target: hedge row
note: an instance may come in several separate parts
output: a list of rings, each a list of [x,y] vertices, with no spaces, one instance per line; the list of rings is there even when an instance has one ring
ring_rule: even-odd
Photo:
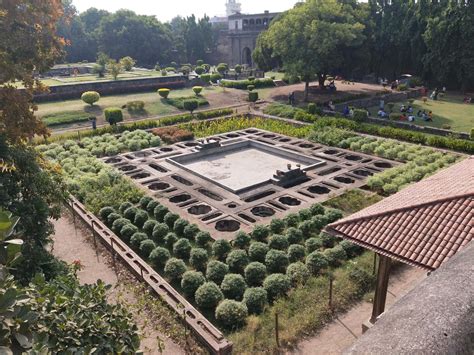
[[[221,82],[220,82],[223,87],[244,90],[248,90],[248,86],[251,85],[258,89],[259,88],[271,87],[275,86],[274,81],[270,78],[262,78],[264,79],[246,80],[241,80],[237,81],[229,80],[221,80]]]

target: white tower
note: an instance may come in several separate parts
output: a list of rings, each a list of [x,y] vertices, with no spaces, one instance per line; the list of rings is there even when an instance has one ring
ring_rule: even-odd
[[[226,14],[228,17],[236,14],[241,12],[241,3],[236,2],[236,0],[227,0],[226,3]]]

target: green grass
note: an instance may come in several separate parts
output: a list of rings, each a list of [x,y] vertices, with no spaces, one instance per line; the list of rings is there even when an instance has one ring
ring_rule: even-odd
[[[87,121],[91,115],[85,112],[81,111],[64,111],[66,112],[55,113],[49,114],[42,117],[41,119],[44,124],[49,127],[69,124],[83,122]]]
[[[354,213],[378,202],[382,200],[383,197],[374,193],[367,192],[359,189],[354,189],[348,191],[341,195],[333,198],[323,203],[324,206],[329,207],[336,208],[342,210],[345,214],[349,215]]]
[[[415,114],[419,110],[433,111],[433,122],[426,122],[417,117],[414,124],[422,126],[428,126],[440,128],[448,127],[449,126],[452,130],[460,132],[469,132],[474,126],[474,104],[464,104],[463,101],[464,96],[456,94],[447,94],[445,97],[441,98],[437,101],[429,100],[425,103],[421,100],[415,100],[412,106],[413,106]],[[401,104],[408,105],[408,102],[396,102],[394,108],[394,112],[399,112]],[[372,107],[368,109],[375,117],[377,115],[378,107]]]
[[[265,75],[265,77],[275,77],[276,80],[282,80],[285,74],[286,73],[280,72],[266,72]]]

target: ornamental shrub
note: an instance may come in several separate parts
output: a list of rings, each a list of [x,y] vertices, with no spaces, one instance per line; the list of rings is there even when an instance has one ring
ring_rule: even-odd
[[[191,115],[199,106],[199,102],[197,100],[193,99],[191,100],[185,100],[183,103],[183,108],[188,111],[190,111]]]
[[[140,199],[139,203],[142,209],[146,209],[148,205],[149,202],[154,200],[149,196],[144,196]]]
[[[164,267],[167,261],[169,260],[171,256],[169,252],[166,248],[161,247],[157,247],[150,253],[149,258],[150,263],[156,268],[160,268]]]
[[[222,282],[220,287],[225,297],[231,299],[238,300],[238,301],[242,300],[243,295],[247,285],[242,275],[238,274],[226,274]]]
[[[200,75],[201,80],[204,82],[208,84],[211,80],[211,75],[209,74],[204,74]]]
[[[116,220],[121,219],[121,215],[117,213],[111,213],[107,218],[107,225],[109,226],[113,226],[113,224]],[[113,228],[112,229],[113,231]]]
[[[323,244],[324,249],[325,248],[331,248],[335,245],[336,239],[328,234],[324,233],[319,234]]]
[[[308,114],[309,113],[313,115],[316,114],[316,104],[314,103],[309,103],[307,107]]]
[[[171,232],[167,234],[164,239],[165,246],[170,249],[172,249],[174,244],[178,241],[178,238],[175,233],[171,233]]]
[[[105,207],[104,206],[101,210],[100,208],[99,214],[100,218],[104,221],[107,221],[107,219],[109,216],[111,214],[116,212],[114,208],[109,206]]]
[[[285,223],[284,221],[280,219],[275,218],[271,220],[270,225],[270,229],[272,233],[274,233],[279,234],[283,232],[285,228]]]
[[[131,101],[126,103],[126,107],[128,112],[133,113],[140,113],[144,111],[145,107],[145,102],[141,100],[134,100],[136,101]]]
[[[149,217],[147,212],[144,210],[138,210],[136,214],[135,215],[134,222],[133,222],[137,227],[142,228],[144,225],[147,220],[148,222]]]
[[[230,271],[235,273],[239,273],[243,274],[245,267],[248,265],[249,261],[246,251],[242,250],[234,250],[229,253],[226,259],[226,263],[229,267]]]
[[[353,243],[347,240],[344,240],[340,242],[339,245],[345,251],[348,258],[351,258],[361,254],[362,253],[364,249],[356,244]]]
[[[248,253],[250,260],[264,263],[265,261],[266,254],[268,253],[269,249],[268,245],[264,243],[260,242],[254,242],[250,245]]]
[[[231,250],[232,248],[230,244],[227,240],[217,240],[213,243],[212,248],[213,255],[217,258],[217,259],[222,261],[225,260],[228,254]]]
[[[216,68],[217,70],[220,74],[224,74],[229,68],[228,64],[224,63],[219,63]]]
[[[155,208],[160,204],[157,201],[153,200],[151,201],[150,201],[146,207],[147,212],[151,214],[155,214],[154,213]]]
[[[287,269],[286,274],[294,286],[299,285],[304,285],[307,281],[311,275],[311,274],[307,266],[303,263],[298,261],[289,265]]]
[[[298,225],[298,229],[302,232],[303,236],[305,239],[309,237],[314,234],[315,230],[312,220],[307,220],[302,222]]]
[[[197,66],[195,69],[195,73],[198,75],[202,75],[205,71],[205,69],[201,66]]]
[[[251,239],[250,236],[246,233],[242,231],[239,231],[236,235],[233,241],[232,240],[232,245],[237,248],[244,249],[246,249],[250,244]]]
[[[152,233],[152,237],[154,241],[158,243],[162,243],[169,232],[169,228],[166,224],[162,223],[157,223],[154,227]]]
[[[368,117],[368,114],[366,110],[360,109],[355,109],[352,118],[356,121],[361,122],[365,121]]]
[[[112,108],[107,108],[104,110],[105,120],[111,125],[115,125],[118,123],[123,121],[123,114],[121,109],[120,108],[110,107]]]
[[[267,292],[269,301],[271,302],[275,300],[280,297],[285,296],[290,289],[291,285],[290,279],[286,275],[278,273],[270,275],[264,280],[263,287]]]
[[[343,212],[337,209],[329,208],[330,209],[326,209],[325,214],[324,214],[327,220],[328,225],[329,224],[334,222],[342,218],[343,216]]]
[[[265,242],[267,239],[270,233],[270,231],[268,227],[263,225],[256,225],[253,230],[251,234],[253,239],[260,242]]]
[[[248,98],[249,102],[254,102],[258,101],[259,97],[259,95],[257,91],[250,91],[248,94]]]
[[[216,320],[222,325],[224,329],[231,330],[236,330],[243,327],[245,325],[248,314],[248,310],[246,305],[242,303],[231,300],[225,300],[217,306],[215,313]]]
[[[117,234],[120,234],[121,229],[126,225],[130,223],[130,222],[128,219],[124,218],[119,218],[114,221],[112,225],[112,231]]]
[[[307,240],[306,239],[305,246],[308,253],[309,254],[320,249],[323,245],[323,241],[319,238],[314,237]]]
[[[319,231],[324,228],[327,224],[327,217],[323,215],[316,215],[311,219],[314,229],[315,227],[315,232]]]
[[[270,249],[265,258],[265,264],[267,267],[269,273],[284,273],[289,263],[289,261],[288,257],[285,252],[278,250]]]
[[[207,281],[201,272],[193,271],[188,271],[183,274],[181,281],[181,287],[186,296],[193,299],[196,291],[201,286]]]
[[[177,236],[182,237],[184,234],[184,229],[189,223],[189,222],[181,218],[178,218],[174,223],[173,230],[176,234]]]
[[[206,278],[211,281],[216,283],[217,284],[221,284],[226,274],[228,274],[229,270],[229,269],[228,265],[222,262],[214,260],[212,260],[207,264],[206,273]]]
[[[81,100],[87,104],[94,106],[92,105],[100,100],[100,95],[98,92],[94,91],[85,91],[81,96]]]
[[[129,243],[132,236],[139,231],[137,227],[134,225],[130,223],[124,225],[120,231],[120,235],[121,239],[127,243]]]
[[[308,255],[306,259],[306,267],[307,265],[309,271],[314,275],[318,275],[323,269],[327,268],[328,264],[328,262],[325,256],[321,252],[315,251]]]
[[[295,244],[299,244],[303,239],[303,233],[298,229],[294,227],[289,227],[286,232],[286,236],[290,245]]]
[[[127,208],[123,214],[125,218],[126,218],[130,221],[133,222],[135,218],[135,216],[138,211],[138,209],[137,208],[132,206],[132,207]]]
[[[341,246],[337,245],[337,246],[324,250],[324,254],[330,266],[336,267],[341,265],[343,261],[347,260],[347,255],[343,248]]]
[[[183,260],[175,258],[171,258],[166,262],[164,270],[166,277],[172,281],[178,281],[186,271],[186,266]]]
[[[170,229],[172,229],[174,225],[175,222],[180,218],[179,215],[176,214],[171,212],[169,212],[164,216],[163,221],[163,222],[167,224]]]
[[[246,281],[247,281],[248,285],[253,286],[261,286],[266,276],[266,266],[263,264],[259,262],[251,262],[251,263],[247,265],[244,272]]]
[[[201,231],[196,235],[195,239],[197,245],[201,247],[207,247],[209,243],[212,239],[209,232]]]
[[[121,204],[119,208],[120,213],[122,213],[122,214],[129,208],[133,206],[133,204],[129,202],[125,202]]]
[[[189,259],[192,247],[190,243],[187,239],[183,238],[177,241],[177,242],[173,244],[173,254],[177,257],[181,259],[185,260]]]
[[[164,218],[169,211],[169,210],[166,206],[162,205],[158,205],[154,210],[153,214],[154,214],[155,219],[160,222],[164,222]]]
[[[149,220],[145,222],[143,226],[143,231],[149,236],[147,237],[153,238],[153,233],[154,229],[158,224],[159,223],[154,220]]]
[[[201,86],[194,86],[192,89],[196,96],[199,96],[203,89],[203,87]]]
[[[268,302],[268,295],[266,290],[262,287],[258,287],[254,288],[249,288],[245,291],[242,302],[246,305],[250,314],[257,314],[255,315],[261,314],[264,310]]]
[[[248,91],[250,92],[254,90],[255,89],[255,85],[248,85],[247,88]]]
[[[215,74],[211,74],[210,77],[210,81],[214,83],[216,83],[221,80],[222,80],[222,76],[220,74],[216,73]]]
[[[268,244],[270,249],[282,250],[284,251],[288,248],[289,244],[289,243],[286,237],[281,235],[275,234],[271,237],[270,236],[269,242]]]
[[[236,65],[235,65],[234,69],[237,74],[240,74],[242,71],[242,65],[238,64]]]
[[[288,249],[288,255],[289,261],[293,263],[299,261],[303,260],[306,254],[305,253],[305,249],[302,245],[298,244],[292,244]]]
[[[162,88],[158,90],[158,92],[159,96],[160,96],[165,99],[167,99],[170,93],[170,89]]]
[[[194,241],[195,237],[200,231],[199,227],[195,224],[188,224],[184,229],[183,233],[184,237],[192,241],[193,239]]]
[[[140,253],[144,258],[148,258],[152,251],[156,248],[156,244],[150,239],[146,239],[141,242],[140,245],[139,250],[140,248]]]
[[[202,248],[192,248],[189,261],[190,265],[195,269],[201,271],[205,271],[207,266],[208,258],[209,260],[208,254],[206,250]]]
[[[356,266],[350,270],[349,275],[349,279],[357,285],[360,289],[358,293],[360,296],[371,290],[374,285],[376,280],[376,276],[369,273],[361,268]]]
[[[298,212],[298,213],[300,221],[306,221],[311,219],[312,217],[312,213],[310,209],[303,209]]]
[[[285,216],[284,220],[287,227],[297,227],[300,221],[298,215],[294,213],[291,213]]]
[[[145,233],[137,232],[135,233],[134,233],[130,239],[130,243],[131,247],[135,250],[139,250],[140,248],[141,242],[147,239],[148,239],[146,234]]]
[[[224,298],[224,296],[222,292],[217,285],[213,282],[206,282],[198,288],[195,294],[195,300],[198,306],[204,309],[212,309],[216,307]]]

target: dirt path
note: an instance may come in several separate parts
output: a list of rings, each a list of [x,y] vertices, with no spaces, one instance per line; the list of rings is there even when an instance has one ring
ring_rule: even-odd
[[[86,284],[94,283],[100,279],[106,283],[113,286],[110,290],[109,298],[111,302],[119,302],[127,307],[132,313],[142,334],[141,347],[145,354],[158,354],[160,353],[174,355],[185,354],[184,350],[176,344],[165,334],[156,330],[156,328],[146,314],[142,313],[138,305],[143,301],[137,299],[132,291],[134,281],[129,279],[119,272],[117,275],[113,268],[107,260],[107,256],[101,248],[98,248],[99,252],[97,255],[91,242],[92,237],[89,231],[80,227],[79,223],[76,224],[78,228],[74,228],[74,224],[68,212],[64,213],[62,218],[54,222],[55,231],[54,240],[53,254],[69,264],[78,259],[84,268],[77,273],[81,283]],[[161,346],[162,352],[158,350]]]
[[[298,348],[292,353],[300,355],[340,354],[347,348],[355,342],[358,337],[362,335],[362,331],[361,324],[366,321],[370,317],[372,310],[372,304],[368,302],[364,301],[355,306],[348,312],[338,317],[314,337],[302,341],[298,344]],[[426,271],[417,268],[406,266],[402,266],[390,279],[389,288],[387,298],[387,310],[397,300],[417,285],[426,275]]]

